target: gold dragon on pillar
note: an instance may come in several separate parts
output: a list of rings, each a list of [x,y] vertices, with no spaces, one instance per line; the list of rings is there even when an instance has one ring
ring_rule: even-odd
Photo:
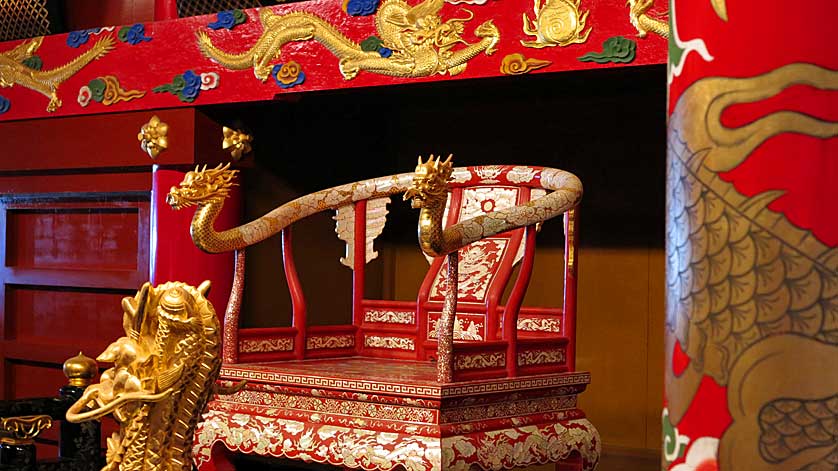
[[[464,71],[468,61],[484,52],[489,55],[495,52],[501,34],[490,19],[478,26],[473,33],[481,40],[470,45],[462,37],[466,24],[474,15],[468,12],[468,18],[454,18],[444,21],[439,13],[445,3],[444,0],[426,0],[412,7],[402,0],[385,0],[378,9],[375,19],[375,25],[383,46],[392,51],[390,57],[383,57],[379,52],[363,50],[362,46],[348,38],[334,26],[315,14],[299,11],[278,15],[268,8],[261,9],[259,13],[263,29],[261,36],[251,48],[241,53],[230,53],[218,48],[203,30],[197,33],[199,47],[205,56],[227,68],[238,70],[253,68],[254,75],[263,82],[269,79],[274,61],[280,58],[282,46],[290,42],[317,41],[339,58],[340,72],[346,80],[355,78],[360,70],[391,76],[411,78],[442,74],[456,75]]]
[[[170,282],[153,287],[146,282],[135,296],[122,299],[124,336],[113,342],[96,360],[114,364],[102,374],[99,383],[88,386],[83,395],[66,413],[69,422],[93,421],[111,413],[120,425],[120,430],[107,439],[107,463],[103,471],[126,471],[141,470],[170,471],[191,470],[193,465],[191,456],[194,431],[206,403],[216,391],[215,384],[221,366],[219,325],[214,308],[205,297],[210,287],[208,280],[196,288],[180,282]]]

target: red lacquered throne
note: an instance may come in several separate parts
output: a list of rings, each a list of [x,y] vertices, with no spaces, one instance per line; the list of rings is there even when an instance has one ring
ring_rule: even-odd
[[[581,185],[575,176],[560,170],[527,166],[491,166],[456,168],[438,160],[419,164],[416,172],[366,180],[313,193],[285,204],[253,222],[218,234],[211,226],[236,172],[225,168],[192,172],[168,195],[174,208],[198,205],[191,232],[196,245],[209,252],[236,251],[234,287],[225,317],[222,380],[229,386],[246,379],[245,389],[213,401],[195,436],[195,460],[200,469],[213,469],[218,444],[237,452],[331,464],[351,468],[392,470],[400,465],[409,470],[496,469],[556,462],[559,469],[594,469],[601,451],[598,433],[577,406],[577,397],[589,383],[590,374],[575,371],[576,226],[574,209],[581,198]],[[291,224],[316,212],[336,210],[337,235],[347,243],[347,254],[340,261],[353,270],[352,325],[306,326],[306,307],[292,257]],[[390,196],[404,193],[420,211],[420,243],[431,264],[414,302],[363,299],[364,267],[374,257],[373,242],[384,227]],[[285,274],[292,299],[292,327],[241,329],[238,323],[244,279],[244,248],[277,234],[282,236]],[[538,224],[563,214],[565,231],[564,304],[562,308],[521,307],[532,270]],[[511,281],[511,292],[502,304],[504,290]],[[520,262],[518,274],[512,281],[513,267]]]

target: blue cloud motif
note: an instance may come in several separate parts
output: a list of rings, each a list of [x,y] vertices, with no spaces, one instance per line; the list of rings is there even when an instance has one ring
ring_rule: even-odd
[[[0,114],[3,114],[9,111],[11,104],[10,100],[2,96],[0,96]]]
[[[348,0],[345,4],[345,10],[347,14],[354,16],[365,16],[373,14],[377,9],[379,0]]]
[[[207,25],[210,28],[214,30],[223,29],[221,28],[232,29],[235,25],[235,19],[234,12],[230,10],[228,11],[222,11],[217,13],[217,20]]]
[[[125,41],[132,45],[140,44],[140,42],[145,42],[153,40],[151,37],[146,37],[145,35],[144,24],[138,23],[131,26],[127,31],[125,35]]]
[[[76,48],[88,42],[90,34],[96,34],[100,32],[100,28],[91,28],[93,29],[88,29],[70,32],[68,35],[66,42],[68,46]]]
[[[292,82],[287,84],[280,81],[277,77],[277,75],[282,68],[283,64],[276,64],[272,69],[271,74],[275,81],[277,85],[281,88],[286,89],[291,88],[304,82],[306,77],[304,72],[300,71],[296,79]]]
[[[191,70],[187,70],[183,75],[185,84],[180,94],[189,101],[194,100],[200,92],[201,82],[201,78]]]

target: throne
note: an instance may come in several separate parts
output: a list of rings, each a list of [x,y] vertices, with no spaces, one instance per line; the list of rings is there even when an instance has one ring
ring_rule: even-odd
[[[223,363],[220,378],[224,386],[245,385],[238,392],[211,401],[195,436],[194,456],[198,469],[219,469],[224,448],[236,452],[335,465],[349,468],[427,470],[510,468],[552,462],[560,469],[595,469],[601,451],[598,433],[577,406],[577,397],[590,382],[590,373],[575,370],[576,260],[577,241],[576,210],[582,186],[574,175],[557,169],[512,165],[453,168],[449,161],[420,161],[416,172],[366,180],[319,191],[284,204],[260,218],[233,229],[217,233],[212,226],[237,172],[224,167],[188,173],[181,184],[169,192],[168,201],[174,209],[197,205],[191,228],[194,243],[206,252],[236,252],[234,283],[223,325]],[[322,211],[336,211],[337,236],[346,242],[346,256],[339,261],[353,270],[352,325],[312,326],[306,324],[306,302],[294,265],[291,231],[294,222]],[[390,196],[402,193],[420,210],[419,239],[430,266],[414,302],[364,299],[364,266],[377,255],[373,243],[384,228]],[[275,235],[282,237],[284,270],[292,300],[292,326],[270,328],[239,328],[239,317],[244,281],[245,248]],[[563,307],[559,308],[523,307],[522,302],[532,273],[538,229],[545,220],[564,215]]]

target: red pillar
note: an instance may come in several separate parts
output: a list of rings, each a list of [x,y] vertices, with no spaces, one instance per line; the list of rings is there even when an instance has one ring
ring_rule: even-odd
[[[208,298],[213,305],[219,318],[222,322],[232,283],[234,264],[233,252],[218,254],[207,254],[196,247],[192,241],[190,233],[190,226],[195,210],[189,207],[175,212],[165,201],[169,189],[182,181],[185,172],[160,168],[155,166],[153,174],[151,200],[151,281],[153,285],[173,281],[179,281],[197,286],[205,280],[210,280],[212,284]],[[234,187],[216,221],[216,230],[220,231],[240,224],[241,200],[239,187]]]
[[[669,112],[666,247],[667,260],[666,385],[664,416],[664,468],[684,471],[701,469],[740,470],[834,469],[834,399],[838,389],[835,361],[838,357],[838,109],[838,58],[832,40],[838,2],[818,0],[794,6],[782,0],[674,0],[670,16]]]

